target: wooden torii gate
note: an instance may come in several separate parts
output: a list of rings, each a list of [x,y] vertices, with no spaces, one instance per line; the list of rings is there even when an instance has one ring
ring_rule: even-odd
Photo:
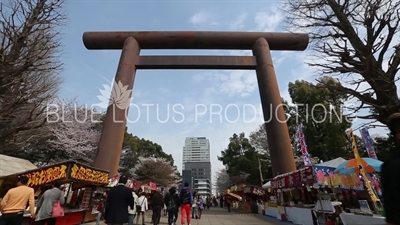
[[[288,129],[285,116],[270,50],[286,50],[301,51],[306,49],[309,42],[308,34],[296,33],[241,32],[204,32],[182,31],[143,31],[141,32],[84,32],[83,37],[83,43],[88,50],[113,50],[122,49],[121,55],[115,79],[115,83],[121,82],[124,86],[128,85],[132,90],[137,69],[214,69],[237,70],[256,70],[261,102],[265,121],[269,121],[265,127],[268,138],[272,168],[274,176],[296,170]],[[95,160],[95,167],[110,171],[110,176],[117,175],[126,123],[127,109],[120,109],[114,105],[110,105],[107,110],[102,132],[97,156]],[[254,56],[140,56],[140,49],[207,49],[252,50]]]

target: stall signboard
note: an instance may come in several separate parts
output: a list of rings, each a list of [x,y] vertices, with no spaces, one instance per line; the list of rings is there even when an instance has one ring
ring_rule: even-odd
[[[149,186],[152,190],[156,190],[157,188],[156,184],[153,182],[149,182],[145,184],[145,185]]]
[[[306,167],[296,171],[281,175],[280,175],[276,177],[271,181],[271,185],[273,189],[276,189],[291,188],[300,186],[304,184],[312,184],[316,181],[315,180],[314,172],[312,167]]]
[[[129,187],[130,188],[139,189],[141,187],[141,183],[140,182],[133,179],[128,179],[128,181],[125,186]]]
[[[31,187],[35,187],[50,184],[58,180],[78,180],[96,184],[108,184],[108,172],[97,169],[91,168],[87,166],[72,161],[65,162],[29,171],[19,174],[12,175],[14,176],[20,175],[29,177],[28,186]]]
[[[82,164],[74,163],[71,168],[71,173],[70,175],[72,179],[95,183],[100,184],[107,184],[109,183],[108,176],[108,172],[103,171],[94,169],[83,165]]]
[[[68,172],[68,164],[58,164],[53,166],[42,169],[29,172],[21,175],[26,176],[30,179],[29,180],[27,185],[31,187],[36,186],[38,186],[48,184],[58,180],[65,179],[67,178]]]
[[[261,196],[265,195],[265,190],[264,190],[261,188],[256,187],[252,186],[247,186],[243,188],[243,194],[252,194],[256,195]]]

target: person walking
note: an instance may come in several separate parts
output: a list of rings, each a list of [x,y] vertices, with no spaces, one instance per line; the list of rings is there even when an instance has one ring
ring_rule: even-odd
[[[146,196],[144,192],[142,192],[141,191],[140,196],[138,199],[138,204],[136,208],[136,224],[140,225],[139,224],[139,220],[141,216],[142,218],[142,225],[145,225],[145,213],[148,209],[148,202]]]
[[[202,197],[199,196],[197,200],[198,212],[198,219],[201,219],[202,213],[205,208],[204,205],[205,204],[202,198]]]
[[[164,217],[168,215],[167,208],[165,201],[164,201],[163,210],[163,215]],[[162,186],[161,191],[161,193],[163,197],[163,199],[165,199],[166,194],[164,189]]]
[[[53,187],[50,189],[45,191],[37,203],[36,218],[36,224],[39,225],[55,225],[57,220],[57,218],[53,218],[53,209],[54,205],[58,200],[62,206],[65,202],[64,193],[60,190],[61,186],[61,182],[57,181],[53,183]]]
[[[0,225],[22,225],[23,221],[23,216],[25,208],[29,204],[30,213],[32,218],[35,219],[35,204],[34,189],[27,186],[29,178],[25,176],[19,176],[17,183],[17,187],[11,189],[7,192],[3,198],[0,203],[0,211],[2,215],[0,217]]]
[[[178,206],[176,212],[175,210],[174,221],[174,225],[175,225],[178,218],[178,214],[180,210],[180,206],[181,202],[179,196],[179,190],[176,190],[175,195],[178,200],[179,200],[178,202]]]
[[[164,205],[164,199],[162,194],[157,190],[156,190],[151,200],[153,213],[152,222],[153,220],[153,225],[157,225],[160,223],[161,215],[162,210]]]
[[[176,194],[176,189],[175,187],[171,187],[169,190],[169,192],[165,195],[164,200],[165,205],[167,206],[168,216],[168,224],[171,225],[175,225],[177,220],[177,214],[179,207],[179,197],[177,193]]]
[[[197,194],[195,191],[193,194],[193,199],[191,209],[192,215],[192,219],[198,219],[198,211],[197,198]]]
[[[100,201],[98,206],[97,207],[98,215],[96,221],[96,225],[100,225],[100,220],[101,222],[102,217],[104,217],[105,208],[106,204],[106,200],[108,193],[108,191],[104,191],[106,192],[103,192],[103,195],[101,200]]]
[[[400,191],[400,182],[393,180],[397,177],[400,177],[400,117],[400,113],[393,113],[389,118],[387,124],[391,134],[394,136],[397,149],[397,154],[389,160],[385,161],[382,166],[381,175],[381,180],[383,192],[384,207],[387,225],[400,225]]]
[[[129,206],[132,210],[134,206],[134,199],[132,195],[132,191],[127,187],[125,185],[129,179],[124,175],[119,178],[119,183],[109,191],[108,196],[106,200],[106,205],[104,218],[107,225],[121,225],[128,222],[129,215],[128,210]]]
[[[185,223],[185,219],[186,217],[187,224],[190,225],[191,219],[190,217],[191,213],[191,206],[193,202],[193,196],[191,190],[189,189],[189,185],[186,181],[179,195],[181,208],[181,224],[184,225]]]
[[[209,196],[207,196],[206,201],[206,208],[209,210],[211,206],[211,197]]]
[[[230,197],[225,197],[226,206],[228,210],[228,212],[231,212],[231,202],[232,204],[231,199]]]
[[[134,221],[137,211],[137,207],[136,207],[138,204],[138,197],[136,193],[136,190],[134,189],[132,189],[132,195],[134,199],[134,206],[132,210],[129,206],[128,209],[128,214],[129,212],[128,221],[128,225],[134,225]]]

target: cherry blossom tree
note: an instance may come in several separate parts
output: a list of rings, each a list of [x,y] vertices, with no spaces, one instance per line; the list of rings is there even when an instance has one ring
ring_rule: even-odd
[[[230,176],[228,174],[226,169],[220,169],[220,170],[216,172],[215,181],[216,179],[215,186],[217,193],[221,193],[225,192],[226,189],[230,188],[233,183]]]
[[[158,186],[169,187],[177,185],[180,181],[180,178],[178,176],[177,170],[170,162],[165,159],[161,158],[152,158],[154,157],[146,158],[140,157],[136,166],[135,171],[135,179],[142,182],[155,182]]]
[[[102,114],[89,107],[78,105],[73,101],[61,101],[48,107],[47,129],[51,132],[52,137],[47,140],[49,147],[55,151],[62,151],[70,157],[68,158],[75,160],[91,165],[96,157],[97,150],[101,132],[95,127],[100,121]]]

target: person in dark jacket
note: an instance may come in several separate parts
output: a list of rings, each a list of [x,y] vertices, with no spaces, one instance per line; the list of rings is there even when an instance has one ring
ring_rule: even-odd
[[[190,216],[191,214],[191,207],[193,203],[193,195],[189,187],[189,186],[188,182],[185,182],[183,187],[179,195],[180,200],[181,214],[181,224],[185,224],[185,216],[186,218],[187,224],[190,224],[191,220]]]
[[[391,134],[395,137],[397,148],[398,148],[397,155],[384,163],[382,166],[381,175],[381,180],[383,192],[384,207],[386,216],[386,221],[388,225],[400,225],[400,190],[400,183],[395,179],[400,177],[400,113],[393,113],[389,118],[387,124],[390,130]]]
[[[157,190],[153,195],[153,196],[151,199],[153,213],[152,217],[152,221],[154,225],[158,225],[160,222],[161,215],[162,209],[164,205],[164,199],[162,194]]]
[[[128,223],[128,216],[129,218],[128,208],[129,206],[132,210],[134,206],[134,198],[131,189],[125,186],[128,180],[127,176],[121,176],[118,184],[109,191],[108,196],[106,200],[106,205],[104,217],[106,224],[111,225],[120,225]]]
[[[177,188],[174,187],[170,188],[168,193],[165,195],[164,200],[165,205],[166,203],[168,214],[168,224],[171,225],[176,224],[177,219],[178,217],[178,213],[180,202],[180,200],[178,194],[176,193],[176,189]]]

